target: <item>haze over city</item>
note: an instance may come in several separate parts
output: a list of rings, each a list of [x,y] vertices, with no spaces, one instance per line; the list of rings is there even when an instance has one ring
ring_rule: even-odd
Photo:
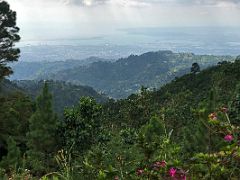
[[[22,40],[47,40],[83,38],[93,38],[105,36],[115,35],[119,29],[134,28],[170,27],[176,29],[179,27],[207,27],[230,27],[234,26],[235,27],[240,25],[240,4],[238,0],[19,0],[8,0],[12,8],[18,12],[18,24],[21,28]]]

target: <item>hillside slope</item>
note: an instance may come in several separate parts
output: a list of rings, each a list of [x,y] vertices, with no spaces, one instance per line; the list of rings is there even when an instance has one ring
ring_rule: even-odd
[[[82,96],[87,96],[92,97],[98,101],[99,102],[103,102],[107,101],[107,97],[103,95],[98,94],[93,88],[85,86],[75,85],[71,85],[73,84],[57,81],[58,82],[51,81],[47,81],[49,86],[49,89],[53,96],[53,105],[56,112],[61,113],[62,113],[65,107],[70,107],[78,103],[78,102]],[[33,81],[23,80],[21,81],[14,81],[15,84],[22,89],[23,89],[26,94],[30,95],[30,97],[35,98],[39,95],[42,89],[44,81]]]
[[[13,83],[9,80],[5,79],[4,78],[1,82],[0,80],[0,95],[3,96],[7,96],[13,93],[17,93],[18,92],[22,93],[22,89],[20,89],[17,85]]]
[[[40,76],[44,76],[50,73],[55,73],[62,70],[67,70],[75,67],[82,66],[87,66],[92,63],[94,62],[101,61],[107,61],[104,59],[95,57],[91,57],[83,60],[75,60],[71,59],[63,61],[48,61],[26,62],[20,61],[12,64],[12,68],[14,72],[14,74],[9,78],[12,80],[33,80],[39,77]]]
[[[41,79],[50,79],[71,82],[75,84],[82,84],[90,86],[98,90],[103,92],[108,95],[115,98],[124,98],[133,93],[135,93],[139,90],[142,85],[147,87],[154,88],[158,88],[163,85],[172,80],[176,77],[178,77],[189,72],[191,67],[192,63],[196,62],[202,67],[200,68],[205,68],[216,64],[221,61],[232,61],[234,57],[224,56],[196,55],[189,53],[174,53],[170,51],[160,51],[158,52],[151,52],[143,54],[139,56],[135,55],[132,55],[127,58],[121,59],[115,62],[97,62],[93,63],[86,67],[86,66],[75,67],[71,69],[61,71],[51,74],[46,77],[41,77]]]
[[[175,129],[174,135],[177,139],[181,139],[188,128],[193,133],[197,120],[195,110],[203,109],[209,106],[214,106],[213,109],[209,109],[209,111],[213,111],[220,107],[228,107],[230,116],[232,109],[232,103],[237,94],[236,90],[238,85],[240,88],[240,58],[233,63],[229,62],[222,63],[216,66],[208,68],[197,74],[188,74],[176,79],[160,88],[159,90],[152,91],[142,90],[140,94],[134,94],[125,99],[114,102],[110,102],[105,106],[111,120],[116,122],[116,126],[131,126],[138,128],[147,123],[151,117],[153,115],[161,110],[161,113],[164,114],[167,126],[170,130]]]

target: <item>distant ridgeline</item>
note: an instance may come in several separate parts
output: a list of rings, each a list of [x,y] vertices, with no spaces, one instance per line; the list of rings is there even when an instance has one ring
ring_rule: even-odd
[[[53,96],[53,102],[54,110],[59,113],[63,113],[63,111],[65,107],[70,107],[78,103],[80,98],[83,96],[87,96],[92,97],[98,101],[100,103],[106,102],[108,99],[107,97],[96,92],[93,88],[86,86],[74,85],[70,83],[67,83],[59,81],[47,81],[48,83],[49,89]],[[23,93],[29,96],[33,99],[34,99],[40,94],[44,84],[44,81],[31,80],[27,80],[15,81],[11,82],[8,80],[6,80],[2,83],[1,88],[1,94],[5,95],[14,93],[18,92],[19,93]]]
[[[223,61],[233,61],[235,57],[227,56],[199,55],[195,55],[191,53],[174,53],[170,51],[160,51],[156,52],[150,52],[140,55],[132,55],[126,58],[120,59],[114,62],[103,61],[99,61],[86,65],[78,65],[76,61],[54,62],[45,64],[41,62],[41,69],[40,66],[31,62],[31,66],[37,67],[37,69],[29,68],[32,73],[25,74],[29,66],[25,63],[20,64],[13,68],[16,74],[12,79],[50,79],[64,81],[79,85],[85,85],[90,86],[97,90],[102,92],[107,95],[114,98],[125,98],[133,93],[135,93],[143,86],[151,88],[158,88],[174,79],[175,77],[179,77],[189,72],[193,63],[198,63],[201,69],[211,66]]]
[[[11,66],[14,72],[14,74],[9,78],[12,80],[32,80],[36,79],[40,76],[43,76],[49,73],[55,73],[62,70],[65,70],[80,66],[86,66],[94,62],[102,61],[106,61],[106,59],[104,59],[96,57],[91,57],[86,59],[80,60],[72,59],[68,59],[65,61],[19,61],[12,64]]]

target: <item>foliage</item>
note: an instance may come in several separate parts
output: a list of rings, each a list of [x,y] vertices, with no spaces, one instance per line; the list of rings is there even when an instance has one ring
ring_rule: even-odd
[[[161,123],[157,117],[152,117],[149,123],[145,126],[143,128],[140,133],[139,142],[139,146],[142,148],[145,155],[145,157],[146,161],[150,160],[150,159],[155,151],[155,150],[160,148],[160,145],[164,144],[162,143],[163,141],[164,135],[166,135],[164,130],[163,123]]]
[[[229,118],[228,114],[228,110],[225,106],[218,111],[219,112],[214,112],[214,116],[209,115],[209,119],[208,128],[214,133],[221,137],[222,143],[219,149],[206,153],[200,153],[196,154],[192,160],[191,165],[192,173],[195,178],[210,179],[220,179],[218,178],[227,179],[235,179],[239,178],[239,166],[240,168],[239,159],[239,132],[240,128],[237,126],[233,126]]]
[[[27,149],[20,146],[19,135],[13,136],[17,143],[5,152],[5,157],[13,153],[13,149],[20,149],[20,162],[24,161],[24,156],[26,152],[28,172],[23,171],[24,163],[16,170],[1,169],[2,177],[10,178],[49,179],[133,179],[173,179],[177,180],[194,179],[239,179],[239,141],[240,129],[238,125],[239,84],[239,61],[232,63],[223,63],[195,74],[191,73],[175,80],[158,90],[151,91],[143,87],[139,93],[118,101],[112,100],[105,104],[100,105],[92,98],[87,97],[81,98],[78,104],[65,110],[64,118],[57,124],[51,104],[51,96],[46,85],[36,103],[36,108],[30,119],[30,125],[27,135]],[[7,97],[1,107],[8,108],[13,106],[15,99],[8,105]],[[7,111],[1,111],[0,116],[7,117]],[[8,163],[13,162],[9,156]],[[2,163],[7,162],[4,157]],[[13,124],[19,121],[12,120]],[[54,135],[57,129],[57,137]]]
[[[38,96],[36,103],[36,111],[32,115],[29,121],[30,125],[29,126],[29,131],[27,134],[27,148],[28,146],[27,156],[30,167],[38,173],[42,173],[51,168],[53,161],[53,156],[56,151],[57,147],[56,136],[57,122],[57,118],[55,114],[52,109],[52,96],[49,92],[47,83],[46,82],[42,91],[42,94]]]
[[[95,144],[97,139],[97,137],[100,131],[102,109],[101,105],[97,104],[95,100],[91,98],[87,97],[83,97],[82,99],[81,97],[79,104],[71,108],[66,109],[64,115],[64,119],[61,124],[59,128],[59,135],[62,137],[63,141],[63,146],[67,149],[73,149],[73,151],[82,152],[83,152],[91,147],[91,145]]]
[[[0,80],[4,77],[9,75],[13,73],[10,67],[9,67],[5,65],[9,62],[17,61],[19,56],[20,51],[18,48],[14,48],[14,44],[20,40],[20,36],[18,35],[19,29],[16,25],[16,12],[11,10],[9,4],[5,1],[1,1],[0,4]]]
[[[230,106],[229,114],[230,118],[234,120],[233,123],[234,124],[238,124],[240,121],[240,84],[238,84],[237,87],[235,94],[235,98],[231,101]]]
[[[61,116],[63,116],[63,112],[66,107],[70,107],[78,103],[79,99],[84,96],[88,96],[93,98],[97,100],[97,102],[102,103],[106,102],[109,99],[105,96],[100,94],[90,87],[78,85],[72,85],[74,84],[58,81],[47,81],[50,93],[52,94],[53,102],[53,107],[56,112]],[[18,87],[27,94],[34,99],[37,97],[44,85],[44,81],[38,81],[22,80],[20,81],[14,81],[14,82],[17,86]]]
[[[16,143],[12,137],[9,137],[7,140],[7,147],[8,145],[7,149],[8,153],[7,156],[3,157],[3,158],[0,164],[1,167],[8,170],[17,170],[21,165],[21,161],[20,163],[21,157],[21,153],[19,148],[18,148]]]
[[[200,72],[200,67],[198,63],[193,63],[191,69],[191,73],[197,74],[196,73]]]
[[[4,95],[0,95],[0,125],[1,123],[0,130],[0,149],[1,153],[0,158],[7,153],[7,140],[9,136],[13,137],[13,138],[17,143],[22,151],[26,150],[25,144],[26,142],[26,138],[25,136],[28,130],[29,123],[28,120],[32,114],[34,109],[33,104],[30,99],[21,93],[11,93]]]

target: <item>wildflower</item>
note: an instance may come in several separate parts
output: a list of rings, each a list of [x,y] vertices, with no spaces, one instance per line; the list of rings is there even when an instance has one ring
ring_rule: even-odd
[[[210,120],[217,120],[217,114],[216,113],[212,113],[208,116]]]
[[[222,111],[220,112],[227,113],[228,112],[228,108],[224,107],[223,106],[220,110]]]
[[[138,176],[141,176],[144,172],[144,170],[142,169],[138,169],[136,173],[137,173]]]
[[[224,138],[225,141],[230,142],[234,139],[232,135],[228,134],[230,135],[226,135]]]
[[[169,171],[169,175],[172,177],[174,177],[176,173],[177,169],[173,168],[172,167]]]

